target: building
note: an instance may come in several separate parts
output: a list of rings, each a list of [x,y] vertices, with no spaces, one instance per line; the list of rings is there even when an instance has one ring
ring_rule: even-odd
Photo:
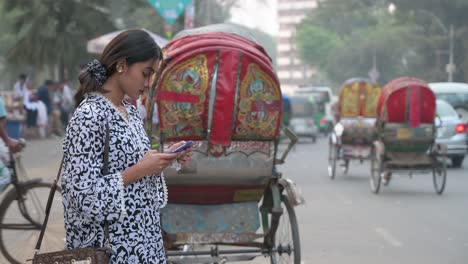
[[[295,43],[295,33],[296,27],[306,15],[314,9],[317,5],[317,0],[278,0],[277,9],[278,7],[278,17],[279,27],[277,51],[277,72],[283,91],[289,93],[295,89],[299,85],[306,84],[306,81],[310,78],[314,71],[300,61]]]

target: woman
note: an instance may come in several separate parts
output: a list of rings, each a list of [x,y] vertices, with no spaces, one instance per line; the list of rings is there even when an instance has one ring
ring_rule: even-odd
[[[105,241],[104,228],[106,221],[109,225],[110,243],[113,251],[111,263],[166,263],[161,232],[159,210],[167,203],[167,192],[161,172],[174,161],[178,160],[182,165],[191,159],[191,150],[177,154],[165,154],[150,149],[150,143],[144,130],[142,121],[135,107],[123,101],[125,95],[135,100],[148,89],[150,78],[157,68],[162,57],[161,50],[150,36],[143,30],[129,30],[120,34],[110,42],[103,52],[100,61],[95,60],[89,63],[81,72],[79,78],[81,85],[75,97],[78,106],[67,128],[64,146],[65,159],[62,179],[63,199],[67,245],[68,249],[91,247],[102,247]],[[108,174],[103,175],[103,159],[107,125],[109,129],[109,145]],[[169,149],[173,149],[185,143],[180,142]]]

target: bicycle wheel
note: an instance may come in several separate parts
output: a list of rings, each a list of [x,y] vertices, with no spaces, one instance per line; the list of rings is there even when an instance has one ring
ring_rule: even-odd
[[[433,168],[433,182],[436,193],[440,195],[443,193],[446,183],[446,177],[447,173],[446,166],[445,158],[441,161],[440,161],[437,167]]]
[[[29,181],[31,182],[20,183],[19,186],[22,190],[22,199],[18,199],[17,189],[11,189],[5,196],[0,205],[0,249],[5,259],[11,263],[24,263],[33,257],[35,247],[45,215],[45,210],[48,196],[52,187],[51,183],[40,182],[36,181]],[[46,232],[42,242],[41,252],[48,252],[62,250],[65,248],[65,237],[62,201],[60,188],[58,188],[55,195]]]
[[[281,196],[283,212],[279,220],[279,224],[275,236],[275,243],[274,247],[279,251],[277,252],[272,252],[271,259],[272,264],[301,264],[301,253],[300,244],[299,229],[295,212],[289,201],[285,195]]]
[[[331,143],[329,145],[328,168],[328,174],[331,180],[332,178],[332,181],[335,177],[336,173],[336,165],[338,157],[338,147]]]
[[[375,149],[372,149],[371,160],[371,165],[370,186],[373,193],[377,194],[379,191],[381,183],[381,179],[383,171],[383,157],[379,157]]]

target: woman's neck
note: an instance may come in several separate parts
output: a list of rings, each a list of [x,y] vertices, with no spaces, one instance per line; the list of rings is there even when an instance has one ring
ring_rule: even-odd
[[[105,83],[103,87],[105,90],[109,91],[109,92],[102,94],[107,98],[116,106],[118,106],[122,105],[122,102],[124,98],[124,94],[121,89],[120,89],[112,78],[109,78]]]

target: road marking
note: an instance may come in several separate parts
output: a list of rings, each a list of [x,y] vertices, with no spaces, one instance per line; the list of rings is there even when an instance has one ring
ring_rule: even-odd
[[[375,227],[375,232],[381,236],[386,242],[395,247],[400,247],[404,244],[401,242],[396,238],[388,231],[383,228],[377,227],[376,229]]]

